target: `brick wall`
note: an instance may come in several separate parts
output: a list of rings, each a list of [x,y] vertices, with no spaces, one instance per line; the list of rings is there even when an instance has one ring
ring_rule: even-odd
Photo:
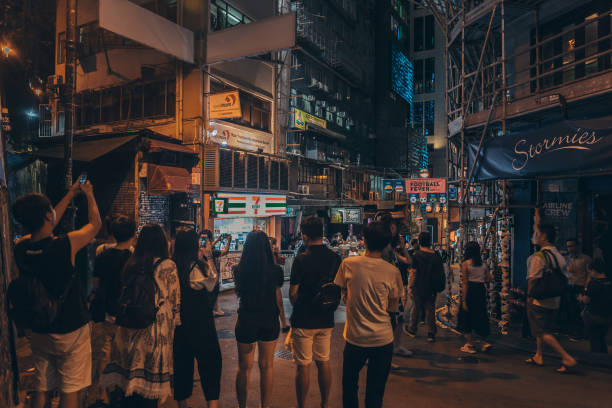
[[[135,211],[136,205],[135,201],[136,197],[136,187],[135,180],[134,165],[132,165],[128,171],[126,171],[124,179],[116,185],[115,195],[112,199],[110,214],[113,216],[121,214],[132,218],[136,217]]]
[[[169,196],[165,196],[157,195],[153,196],[148,194],[147,191],[146,179],[140,179],[140,187],[138,213],[139,219],[139,226],[151,223],[155,224],[159,224],[168,229],[169,225],[169,215],[170,201]]]

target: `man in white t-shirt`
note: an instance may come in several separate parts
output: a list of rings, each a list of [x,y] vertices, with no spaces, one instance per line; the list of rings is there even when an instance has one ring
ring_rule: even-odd
[[[345,345],[343,367],[343,408],[358,408],[358,383],[360,371],[367,362],[368,366],[365,405],[369,408],[381,407],[387,379],[391,368],[394,336],[389,313],[397,310],[403,287],[400,271],[394,266],[382,259],[382,253],[391,241],[390,230],[384,223],[377,221],[367,225],[364,230],[366,252],[364,256],[347,258],[342,262],[335,279],[335,283],[342,288],[344,301],[346,305],[346,321],[344,329]]]
[[[561,303],[561,296],[540,299],[527,297],[527,315],[532,335],[536,337],[537,349],[534,356],[526,360],[527,364],[543,365],[543,348],[544,342],[555,350],[562,358],[562,366],[557,370],[560,374],[573,371],[576,365],[576,361],[559,343],[552,333],[554,329],[556,315]],[[539,225],[534,228],[532,243],[540,247],[540,251],[529,257],[527,261],[528,273],[528,293],[535,280],[541,278],[545,270],[550,267],[557,267],[567,275],[565,259],[553,244],[556,234],[554,227],[549,225]]]

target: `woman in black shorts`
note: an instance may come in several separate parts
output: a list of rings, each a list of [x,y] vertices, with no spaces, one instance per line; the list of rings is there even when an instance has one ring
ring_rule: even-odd
[[[259,348],[259,358],[258,362],[260,373],[261,407],[269,407],[273,385],[273,360],[276,343],[280,332],[279,313],[282,297],[280,289],[284,281],[283,271],[281,267],[275,264],[273,255],[267,235],[261,231],[252,231],[247,237],[240,262],[234,269],[236,292],[239,298],[238,317],[235,330],[239,357],[239,366],[236,379],[236,389],[239,407],[246,407],[249,372],[253,366],[255,343]]]

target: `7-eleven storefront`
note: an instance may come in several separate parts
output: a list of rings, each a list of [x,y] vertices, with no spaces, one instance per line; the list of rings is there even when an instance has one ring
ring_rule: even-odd
[[[223,288],[233,287],[232,267],[239,261],[248,233],[254,230],[264,231],[270,237],[280,237],[281,216],[285,215],[287,211],[286,195],[221,193],[217,193],[213,198],[212,206],[214,231],[216,237],[228,234],[232,236],[232,241],[229,254],[221,258],[220,271]],[[225,245],[224,240],[220,243],[221,247]]]

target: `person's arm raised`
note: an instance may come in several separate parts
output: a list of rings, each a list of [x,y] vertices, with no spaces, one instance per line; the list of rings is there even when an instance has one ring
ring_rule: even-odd
[[[56,218],[54,227],[59,223],[62,218],[65,211],[72,200],[76,195],[80,187],[80,183],[78,179],[76,181],[70,188],[64,197],[57,204],[54,208],[56,214]]]
[[[91,242],[100,229],[102,224],[97,204],[93,192],[93,187],[89,181],[81,187],[86,196],[88,205],[88,213],[89,223],[78,230],[68,233],[68,237],[71,245],[71,254],[72,262],[74,265],[75,254],[81,249]]]

